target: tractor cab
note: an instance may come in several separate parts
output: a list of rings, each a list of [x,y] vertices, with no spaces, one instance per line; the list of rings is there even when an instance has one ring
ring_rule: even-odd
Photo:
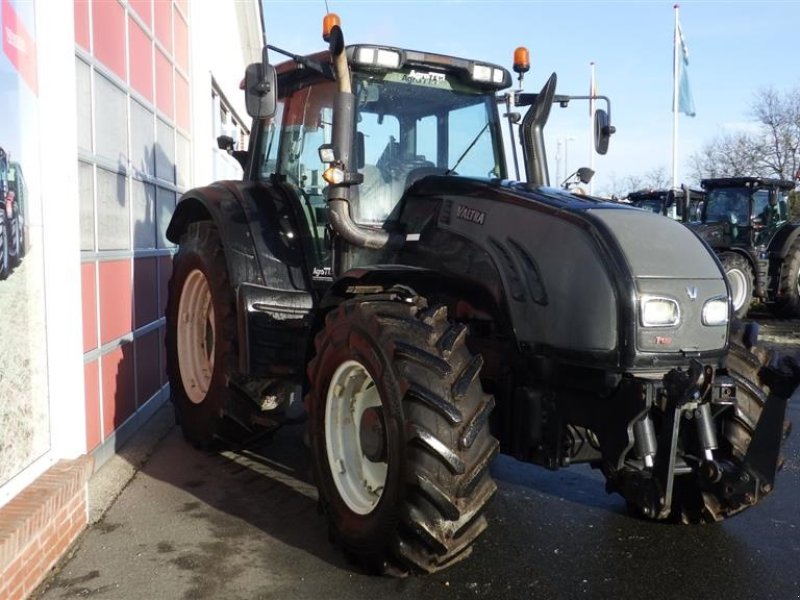
[[[759,247],[768,245],[778,230],[787,220],[787,202],[788,192],[795,188],[792,182],[782,180],[741,177],[743,178],[704,179],[701,184],[706,191],[706,199],[702,214],[702,222],[706,224],[723,224],[719,238],[722,245],[730,246]]]
[[[704,196],[704,192],[682,186],[679,190],[643,190],[630,193],[627,197],[628,202],[633,206],[651,212],[663,215],[682,222],[693,222],[699,220]]]
[[[329,52],[284,62],[276,67],[278,91],[275,114],[258,127],[256,160],[251,177],[257,180],[271,180],[283,185],[301,200],[312,237],[313,271],[323,279],[330,273],[330,218],[325,194],[337,189],[347,195],[348,217],[354,228],[370,237],[393,227],[404,191],[426,175],[450,175],[503,180],[506,176],[500,121],[496,105],[496,91],[511,84],[510,73],[502,67],[448,56],[379,46],[357,45],[343,49],[351,76],[352,100],[344,110],[336,104],[340,89],[332,75]],[[336,136],[335,128],[337,119],[344,134]]]

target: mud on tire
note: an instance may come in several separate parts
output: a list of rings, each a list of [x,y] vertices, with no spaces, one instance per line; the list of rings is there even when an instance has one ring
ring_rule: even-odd
[[[310,390],[306,400],[310,416],[310,432],[315,478],[332,539],[365,569],[381,572],[434,572],[468,556],[474,541],[486,527],[485,510],[497,487],[489,475],[489,465],[499,446],[488,430],[488,416],[494,405],[493,398],[482,391],[479,375],[483,360],[466,349],[466,327],[448,321],[446,307],[428,308],[425,299],[388,294],[348,300],[327,315],[324,328],[315,339],[316,355],[308,367]],[[376,419],[381,422],[371,439],[361,433],[373,425]],[[349,421],[341,402],[358,407]]]

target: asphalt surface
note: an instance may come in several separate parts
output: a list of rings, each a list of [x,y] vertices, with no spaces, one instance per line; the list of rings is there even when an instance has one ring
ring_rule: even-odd
[[[184,442],[179,430],[172,426],[100,521],[90,527],[34,597],[38,600],[92,599],[238,599],[407,598],[530,598],[553,599],[595,598],[700,599],[800,599],[800,391],[790,403],[788,416],[797,425],[785,448],[786,463],[777,480],[775,491],[758,505],[720,524],[685,526],[647,522],[627,516],[622,498],[605,494],[602,475],[581,464],[555,473],[502,456],[492,466],[499,490],[489,510],[489,528],[476,544],[472,556],[443,572],[431,576],[400,579],[366,576],[349,564],[328,541],[325,521],[316,511],[316,490],[310,482],[308,453],[302,441],[302,426],[284,427],[269,444],[242,452],[202,453]]]

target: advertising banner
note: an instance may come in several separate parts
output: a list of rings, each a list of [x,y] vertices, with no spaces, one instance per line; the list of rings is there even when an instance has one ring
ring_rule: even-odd
[[[41,250],[41,204],[36,183],[42,171],[39,160],[38,74],[36,48],[34,3],[25,1],[0,0],[0,29],[2,33],[2,51],[0,55],[0,488],[50,449],[50,424],[47,379],[43,262]]]

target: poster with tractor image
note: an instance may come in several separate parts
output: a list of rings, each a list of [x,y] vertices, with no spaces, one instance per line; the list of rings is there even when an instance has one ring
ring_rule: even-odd
[[[9,486],[4,486],[51,449],[51,435],[47,377],[47,358],[42,237],[41,203],[38,192],[40,167],[39,85],[38,81],[35,4],[24,0],[0,0],[0,28],[2,39],[0,51],[0,187],[0,505]]]

